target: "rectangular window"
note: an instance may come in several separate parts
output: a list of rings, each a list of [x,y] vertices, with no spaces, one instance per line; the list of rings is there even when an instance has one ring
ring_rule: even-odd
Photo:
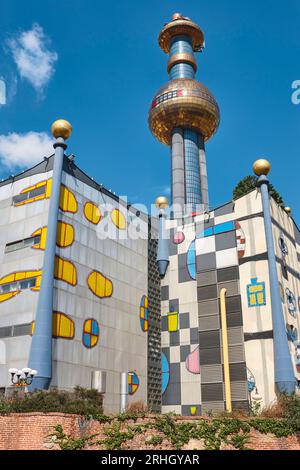
[[[19,240],[15,242],[7,243],[5,249],[5,253],[9,253],[18,250],[35,245],[40,243],[41,236],[40,235],[36,235],[36,236],[23,239],[24,240]]]
[[[27,192],[17,195],[13,197],[13,205],[18,204],[28,199],[31,199],[40,195],[45,194],[46,190],[46,184],[44,185]]]
[[[29,278],[31,279],[26,279],[21,281],[17,281],[1,285],[0,288],[0,294],[1,294],[22,290],[29,289],[35,287],[36,283],[36,278]]]

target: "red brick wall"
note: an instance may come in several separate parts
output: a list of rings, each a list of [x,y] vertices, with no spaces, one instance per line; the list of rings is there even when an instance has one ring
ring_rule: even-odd
[[[71,435],[76,438],[82,437],[86,432],[86,435],[99,434],[99,439],[103,436],[102,431],[103,427],[98,421],[90,421],[85,428],[80,428],[80,418],[76,415],[68,415],[60,413],[50,413],[46,414],[36,413],[26,413],[24,414],[12,414],[8,416],[0,416],[0,450],[44,450],[57,449],[57,447],[49,443],[50,439],[46,437],[53,431],[55,425],[61,424],[66,434]],[[285,438],[277,438],[272,435],[263,435],[254,430],[251,430],[251,437],[247,447],[258,450],[300,450],[300,436],[292,436]],[[134,441],[131,448],[135,448]]]

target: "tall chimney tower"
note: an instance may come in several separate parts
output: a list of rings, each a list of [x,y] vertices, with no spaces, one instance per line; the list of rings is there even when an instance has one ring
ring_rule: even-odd
[[[199,26],[179,13],[175,13],[171,21],[164,26],[159,35],[158,41],[160,47],[169,57],[167,69],[171,80],[157,92],[153,100],[149,114],[149,127],[154,136],[161,142],[171,147],[172,179],[171,183],[172,193],[172,204],[183,213],[208,210],[209,205],[207,175],[205,151],[205,142],[209,140],[218,128],[220,117],[218,104],[209,90],[203,85],[194,79],[197,68],[194,52],[201,52],[204,46],[204,36]],[[176,218],[176,208],[174,214]]]

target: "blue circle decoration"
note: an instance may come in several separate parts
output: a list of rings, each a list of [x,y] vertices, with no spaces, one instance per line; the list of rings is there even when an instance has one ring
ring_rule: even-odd
[[[191,244],[188,250],[187,255],[187,268],[191,279],[195,280],[196,278],[196,254],[195,239]]]
[[[85,347],[90,348],[88,349],[95,347],[98,342],[99,338],[99,331],[100,331],[98,322],[94,319],[86,319],[84,323],[82,340]]]
[[[162,376],[162,394],[164,394],[166,390],[169,383],[170,373],[169,363],[165,354],[162,352],[161,358]]]
[[[286,287],[286,292],[287,304],[289,312],[294,318],[296,317],[297,309],[297,304],[296,299],[293,293],[287,288]]]

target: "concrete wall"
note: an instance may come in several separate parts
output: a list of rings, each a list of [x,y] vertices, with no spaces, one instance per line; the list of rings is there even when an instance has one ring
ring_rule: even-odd
[[[107,373],[106,392],[104,402],[105,412],[118,411],[120,402],[120,372],[135,372],[139,381],[139,387],[129,401],[147,401],[147,331],[142,331],[140,319],[140,305],[142,297],[147,296],[148,222],[141,222],[140,227],[145,236],[138,239],[131,239],[126,236],[126,231],[132,222],[131,217],[127,218],[127,210],[123,206],[119,208],[117,201],[63,171],[63,183],[70,192],[72,209],[60,210],[59,219],[74,228],[74,242],[69,246],[61,248],[57,247],[57,256],[72,263],[74,272],[76,271],[76,282],[70,282],[70,274],[66,273],[67,280],[56,280],[54,294],[54,311],[67,315],[70,321],[70,336],[75,336],[68,339],[61,338],[53,339],[53,372],[52,387],[71,388],[76,385],[91,387],[92,371],[101,370]],[[19,207],[12,206],[12,198],[23,190],[51,177],[51,171],[27,177],[0,187],[0,278],[14,272],[41,269],[43,262],[43,250],[29,247],[9,253],[4,253],[6,243],[29,237],[36,230],[47,225],[48,199],[37,200]],[[21,368],[27,366],[31,342],[30,329],[34,318],[39,293],[26,289],[14,297],[0,303],[0,388],[9,385],[8,367]],[[87,282],[89,275],[94,271],[98,271],[105,277],[113,288],[110,296],[101,298],[93,293]],[[84,322],[89,319],[94,319],[99,328],[99,340],[91,349],[83,344],[83,334]],[[102,217],[98,224],[90,222],[84,214],[84,207],[87,201],[99,207]],[[126,229],[119,229],[112,223],[111,212],[115,208],[120,210],[126,219]],[[26,324],[25,330],[18,336],[11,337],[3,328],[8,326]],[[108,238],[101,240],[97,234],[102,224],[106,224],[111,232]],[[108,202],[112,205],[108,211],[103,205]]]

